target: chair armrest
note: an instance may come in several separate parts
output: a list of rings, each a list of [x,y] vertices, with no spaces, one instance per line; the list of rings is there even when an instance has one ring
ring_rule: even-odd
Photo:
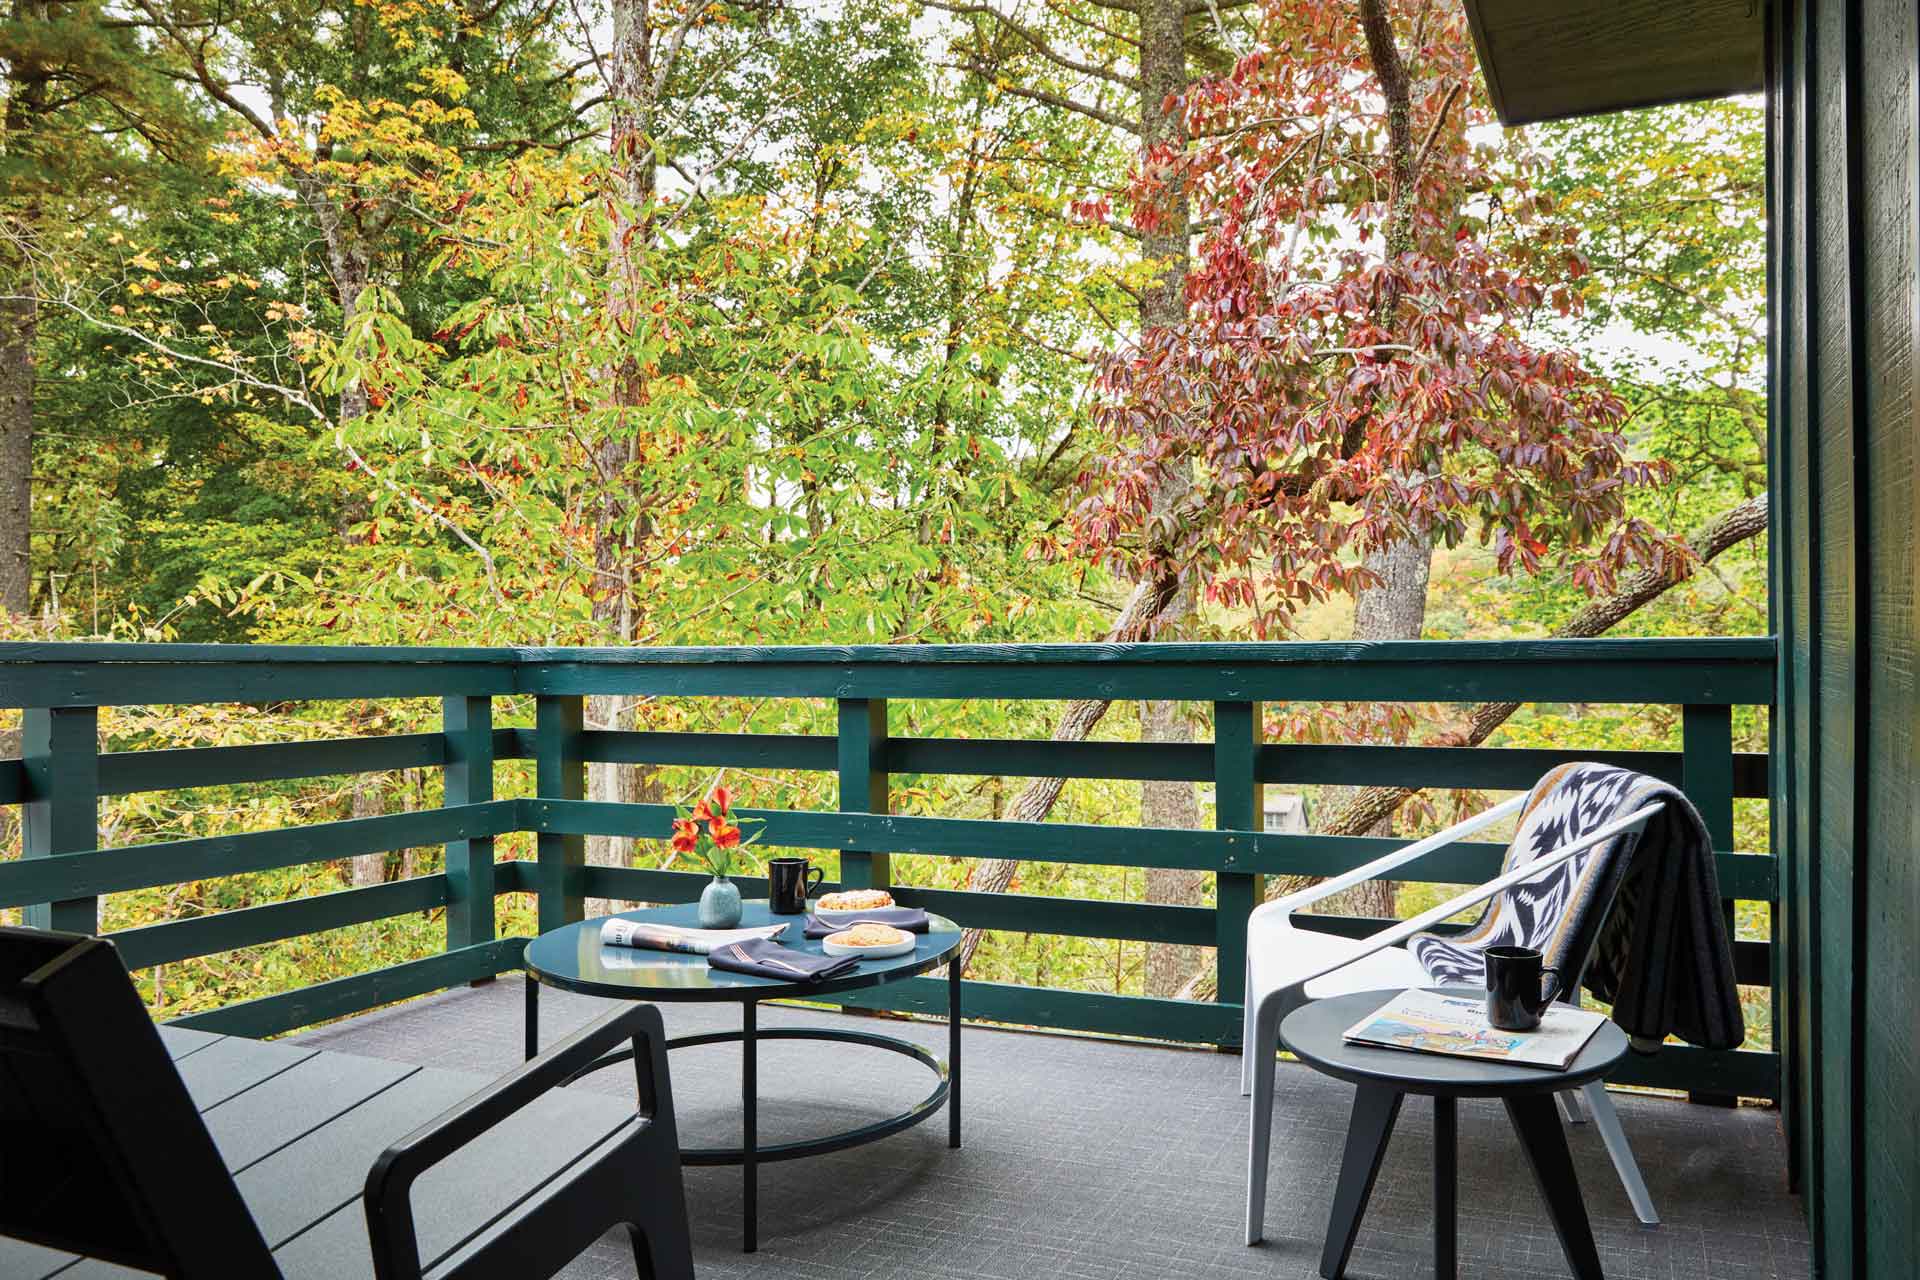
[[[411,1186],[421,1174],[626,1042],[631,1043],[639,1084],[637,1114],[649,1118],[671,1105],[667,1090],[664,1023],[656,1006],[640,1003],[623,1008],[578,1031],[410,1133],[382,1152],[368,1173],[363,1199],[377,1280],[418,1280],[422,1269],[410,1200]]]
[[[1521,794],[1442,831],[1310,887],[1259,906],[1250,914],[1250,921],[1271,914],[1286,913],[1344,891],[1457,842],[1519,811],[1524,805],[1527,796]]]
[[[1303,988],[1305,984],[1409,938],[1444,921],[1465,908],[1487,900],[1515,885],[1523,883],[1558,866],[1594,846],[1632,828],[1643,826],[1665,803],[1656,801],[1622,818],[1598,828],[1570,844],[1458,895],[1426,911],[1363,939],[1361,949],[1343,956],[1339,961],[1298,979],[1293,985]]]

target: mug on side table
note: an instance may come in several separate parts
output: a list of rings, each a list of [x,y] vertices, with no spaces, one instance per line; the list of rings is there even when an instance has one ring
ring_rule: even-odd
[[[1530,1031],[1538,1026],[1545,1011],[1562,992],[1563,982],[1557,970],[1544,967],[1541,951],[1523,946],[1493,946],[1483,952],[1487,992],[1487,1019],[1494,1028],[1511,1031]],[[1543,976],[1553,974],[1551,986],[1543,989]]]

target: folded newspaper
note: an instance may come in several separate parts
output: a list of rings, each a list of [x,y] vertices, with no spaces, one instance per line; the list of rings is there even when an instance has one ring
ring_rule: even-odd
[[[652,922],[633,921],[615,917],[604,921],[600,939],[604,945],[651,949],[705,956],[718,947],[754,939],[773,939],[789,927],[784,923],[757,927],[722,930],[688,928]]]
[[[1543,1015],[1538,1028],[1522,1033],[1493,1028],[1487,1021],[1485,997],[1452,995],[1410,988],[1344,1032],[1344,1039],[1351,1043],[1565,1070],[1605,1019],[1598,1013],[1555,1002]]]

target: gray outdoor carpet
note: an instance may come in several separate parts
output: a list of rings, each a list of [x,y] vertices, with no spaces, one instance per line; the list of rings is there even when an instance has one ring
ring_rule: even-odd
[[[964,1149],[949,1151],[944,1114],[873,1146],[761,1168],[761,1251],[739,1253],[740,1171],[729,1167],[686,1170],[698,1273],[709,1280],[751,1277],[1025,1280],[1116,1278],[1147,1280],[1315,1276],[1352,1091],[1297,1064],[1280,1066],[1266,1244],[1252,1250],[1241,1244],[1246,1115],[1235,1056],[1051,1035],[968,1029],[964,1049]],[[1617,1104],[1665,1223],[1654,1229],[1638,1226],[1592,1126],[1573,1128],[1570,1139],[1607,1277],[1616,1280],[1807,1277],[1809,1244],[1801,1208],[1786,1192],[1779,1113],[1620,1095]],[[1460,1114],[1461,1275],[1513,1280],[1570,1274],[1499,1104],[1463,1102]],[[761,1141],[779,1141],[857,1125],[907,1108],[932,1086],[924,1065],[870,1048],[778,1041],[761,1046]],[[522,989],[518,976],[373,1013],[304,1036],[331,1049],[442,1067],[502,1074],[520,1061]],[[1356,1278],[1431,1276],[1430,1104],[1408,1100],[1347,1272]],[[683,1144],[716,1145],[738,1142],[738,1046],[675,1050],[671,1074]],[[605,1003],[542,990],[543,1044],[597,1015]],[[606,1238],[564,1274],[572,1278],[634,1276],[624,1235]],[[670,1035],[738,1027],[733,1007],[665,1005]],[[767,1008],[761,1027],[851,1022],[837,1012]],[[887,1020],[880,1028],[944,1051],[945,1025]],[[618,1091],[633,1078],[616,1068],[573,1087]]]

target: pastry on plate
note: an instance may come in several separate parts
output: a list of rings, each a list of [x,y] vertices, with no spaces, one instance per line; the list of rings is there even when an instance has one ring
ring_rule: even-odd
[[[846,930],[830,935],[826,941],[845,947],[892,947],[911,942],[911,936],[905,932],[883,924],[866,922],[857,924]]]
[[[824,894],[818,901],[815,909],[825,911],[860,911],[886,908],[894,906],[894,900],[888,891],[873,889],[860,889]]]

